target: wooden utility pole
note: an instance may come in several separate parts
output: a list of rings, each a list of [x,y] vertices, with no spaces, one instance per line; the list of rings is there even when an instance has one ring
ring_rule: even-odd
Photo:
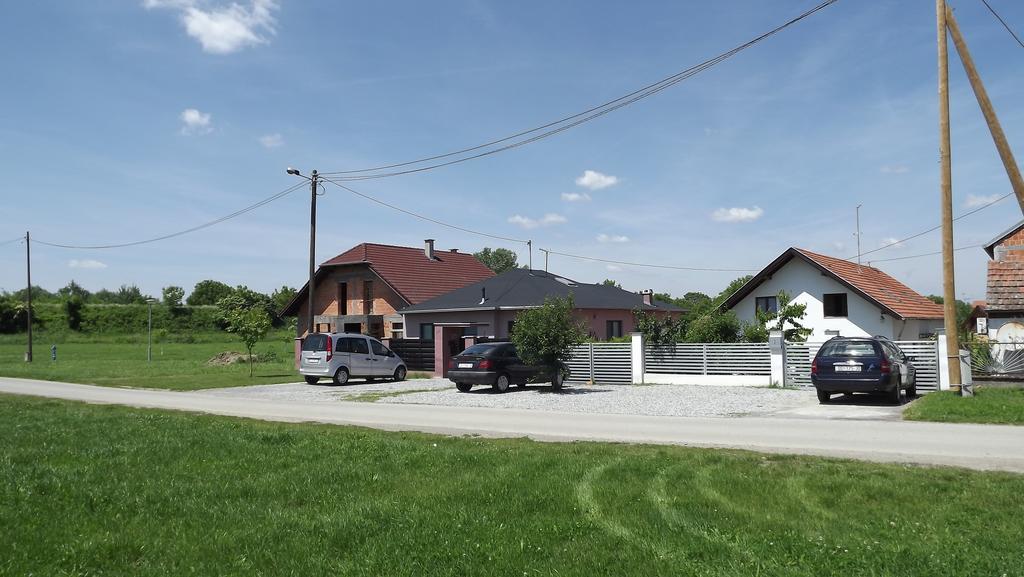
[[[943,291],[944,323],[946,338],[946,354],[951,389],[960,390],[962,380],[960,368],[958,329],[956,315],[952,207],[952,194],[949,109],[947,25],[946,21],[947,11],[945,0],[936,0],[937,14],[939,123],[940,137],[939,145],[940,159],[940,195],[942,230]]]
[[[310,178],[311,192],[310,227],[309,265],[308,293],[307,306],[308,304],[307,334],[312,334],[316,331],[314,321],[314,304],[315,249],[316,225],[316,204],[318,181],[318,174],[317,170],[313,170]]]
[[[947,25],[964,68],[989,129],[1001,159],[1022,212],[1024,214],[1024,180],[986,90],[981,80],[967,46],[951,10],[947,6],[945,16]]]
[[[25,237],[26,248],[27,296],[27,350],[25,356],[25,362],[32,362],[33,358],[32,312],[32,294],[31,271],[30,238],[30,232],[27,231]]]

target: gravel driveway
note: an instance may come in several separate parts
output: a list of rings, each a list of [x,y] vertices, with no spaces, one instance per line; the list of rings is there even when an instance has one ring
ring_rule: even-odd
[[[435,405],[459,407],[494,407],[545,411],[635,415],[712,417],[769,414],[818,405],[813,391],[764,388],[685,385],[588,385],[567,386],[559,393],[553,392],[549,385],[531,385],[524,388],[514,387],[504,394],[495,394],[490,387],[474,388],[470,393],[459,393],[448,379],[418,379],[399,383],[386,382],[366,383],[355,382],[344,386],[293,384],[252,386],[203,391],[209,395],[276,399],[284,401],[317,401],[328,402],[356,400],[384,403]]]

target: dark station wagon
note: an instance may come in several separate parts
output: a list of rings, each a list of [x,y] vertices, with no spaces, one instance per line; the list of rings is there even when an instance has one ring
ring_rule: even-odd
[[[916,396],[916,370],[910,360],[896,344],[883,337],[834,337],[822,345],[812,362],[811,379],[821,403],[827,403],[833,393],[885,393],[893,404],[901,404],[901,390],[906,390],[908,397]]]
[[[524,387],[527,383],[550,381],[555,389],[561,389],[567,371],[564,367],[560,370],[526,364],[519,357],[514,344],[507,342],[476,343],[450,360],[446,377],[455,383],[458,390],[462,392],[469,392],[474,385],[489,385],[498,393],[505,393],[512,383]]]

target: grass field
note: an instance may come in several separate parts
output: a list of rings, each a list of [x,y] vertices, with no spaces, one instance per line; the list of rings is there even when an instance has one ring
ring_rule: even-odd
[[[1024,575],[1024,499],[1024,476],[712,450],[589,443],[557,444],[382,432],[322,425],[286,424],[0,396],[0,575],[529,575]]]
[[[210,365],[208,361],[219,353],[230,351],[245,352],[244,345],[230,333],[194,334],[192,343],[168,342],[153,343],[153,363],[147,362],[147,335],[88,336],[72,334],[40,335],[35,341],[33,363],[25,363],[23,357],[26,346],[22,337],[4,336],[0,341],[0,376],[18,377],[113,386],[124,386],[182,390],[298,381],[300,377],[294,369],[294,346],[289,334],[277,332],[256,346],[255,353],[275,357],[274,361],[256,363],[253,378],[249,377],[247,364],[242,363],[223,366]],[[56,341],[58,349],[58,361],[51,361],[50,347]]]
[[[928,421],[1024,425],[1024,388],[1011,388],[977,387],[974,397],[964,398],[957,393],[946,391],[927,394],[908,407],[904,414],[904,419]]]

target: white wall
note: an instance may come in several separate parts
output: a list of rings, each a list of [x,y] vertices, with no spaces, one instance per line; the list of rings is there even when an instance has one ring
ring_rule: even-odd
[[[807,339],[813,341],[824,341],[831,337],[825,331],[836,330],[842,336],[866,336],[881,335],[893,339],[897,338],[899,328],[903,328],[903,339],[916,339],[918,335],[919,320],[907,320],[905,328],[902,321],[893,319],[889,314],[883,315],[881,309],[858,295],[842,284],[800,259],[794,258],[737,304],[733,309],[741,321],[755,322],[755,298],[774,296],[781,290],[786,291],[796,304],[806,304],[806,315],[802,322],[805,327],[813,329],[813,333]],[[823,294],[847,293],[848,318],[825,318],[823,308]]]

